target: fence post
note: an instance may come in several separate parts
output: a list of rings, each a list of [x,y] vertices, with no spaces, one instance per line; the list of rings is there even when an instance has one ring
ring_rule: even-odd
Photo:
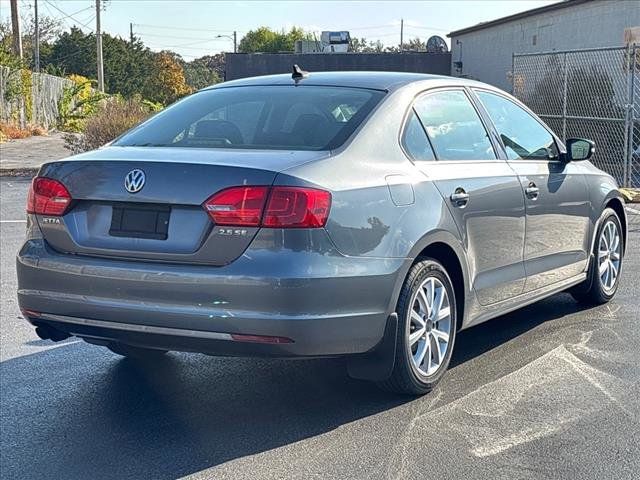
[[[640,185],[632,185],[631,179],[633,174],[634,136],[635,116],[636,100],[635,96],[636,61],[636,54],[637,44],[629,45],[628,51],[632,54],[629,64],[630,80],[628,104],[627,124],[626,127],[627,137],[625,169],[625,179],[624,186],[635,187],[640,187]]]
[[[512,89],[511,90],[511,94],[515,96],[515,52],[512,52],[511,76],[511,85]]]
[[[562,122],[562,138],[563,142],[566,142],[567,105],[568,78],[567,52],[564,52],[563,56],[564,58],[563,84],[563,99]]]
[[[626,71],[627,89],[627,96],[625,100],[624,111],[624,132],[623,177],[622,186],[624,187],[628,186],[629,171],[631,167],[630,161],[632,150],[629,139],[632,135],[630,128],[631,112],[633,100],[633,78],[634,74],[633,69],[633,61],[631,56],[633,52],[633,48],[631,44],[628,44],[626,50],[626,56],[624,62],[624,70]]]

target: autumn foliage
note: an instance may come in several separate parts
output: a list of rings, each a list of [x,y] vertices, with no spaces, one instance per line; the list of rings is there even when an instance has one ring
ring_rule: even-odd
[[[167,52],[160,52],[154,57],[153,72],[149,80],[151,89],[156,92],[154,100],[163,104],[167,105],[192,92],[192,89],[186,82],[183,68],[173,55]]]

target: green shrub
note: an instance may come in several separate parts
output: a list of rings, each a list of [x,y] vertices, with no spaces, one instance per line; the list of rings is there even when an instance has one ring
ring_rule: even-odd
[[[85,127],[86,119],[97,112],[100,102],[106,98],[106,95],[92,88],[91,81],[85,77],[78,75],[71,75],[67,77],[75,83],[72,86],[64,87],[62,95],[58,103],[58,129],[69,132],[82,132]]]

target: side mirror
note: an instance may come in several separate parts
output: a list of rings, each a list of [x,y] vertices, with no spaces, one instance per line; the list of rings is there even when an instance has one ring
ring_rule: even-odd
[[[566,156],[566,161],[580,161],[589,159],[595,151],[595,143],[591,140],[585,139],[573,138],[566,141],[566,147],[567,151]]]

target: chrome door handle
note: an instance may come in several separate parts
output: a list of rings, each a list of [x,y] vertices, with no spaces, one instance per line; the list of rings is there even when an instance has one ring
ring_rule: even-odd
[[[534,200],[538,197],[539,193],[539,189],[534,182],[530,182],[528,186],[525,189],[525,193],[527,197]]]
[[[463,188],[457,188],[454,193],[450,195],[450,199],[453,204],[457,207],[462,207],[466,206],[469,200],[469,194],[465,192]]]

